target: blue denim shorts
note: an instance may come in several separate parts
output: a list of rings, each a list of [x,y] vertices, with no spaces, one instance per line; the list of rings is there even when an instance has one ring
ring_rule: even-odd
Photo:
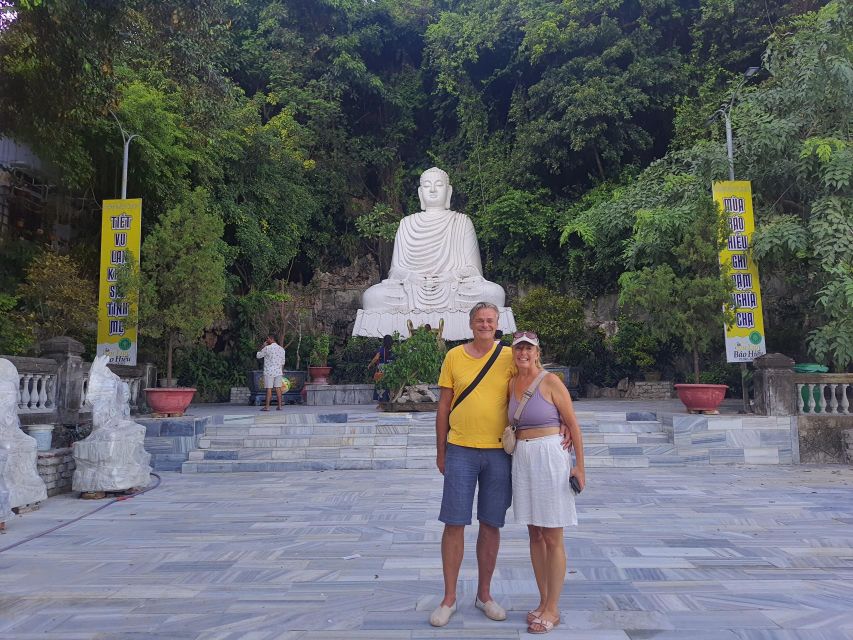
[[[472,512],[475,489],[479,483],[477,503],[477,520],[495,527],[504,527],[506,512],[512,501],[511,467],[512,459],[502,448],[486,449],[466,447],[448,444],[446,452],[443,494],[439,520],[447,525],[469,525],[472,521]]]

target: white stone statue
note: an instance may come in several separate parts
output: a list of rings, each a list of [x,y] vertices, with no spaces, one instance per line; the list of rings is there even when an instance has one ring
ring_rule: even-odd
[[[4,530],[5,522],[12,516],[9,490],[6,485],[4,475],[8,459],[8,452],[5,448],[0,448],[0,531]]]
[[[106,366],[110,358],[105,355],[95,358],[91,367],[86,399],[92,408],[93,429],[88,437],[73,444],[73,453],[76,466],[72,481],[72,490],[83,492],[115,492],[148,486],[150,470],[150,454],[144,449],[145,427],[132,421],[129,417],[129,387]]]
[[[47,495],[45,483],[39,476],[37,470],[37,452],[36,440],[22,431],[17,412],[20,380],[17,368],[8,360],[0,358],[0,448],[6,452],[6,467],[0,470],[0,488],[4,485],[8,493],[9,506],[13,508],[37,503],[46,499]]]
[[[505,293],[502,287],[484,278],[476,234],[471,220],[465,215],[449,209],[452,191],[448,176],[443,170],[433,167],[421,175],[418,193],[423,211],[404,217],[396,233],[389,277],[365,291],[353,334],[378,337],[398,331],[406,336],[407,319],[418,325],[429,324],[436,326],[444,320],[446,340],[470,338],[467,312],[476,303],[482,301],[491,302],[501,309],[500,326],[505,332],[516,329],[511,311],[505,307]]]

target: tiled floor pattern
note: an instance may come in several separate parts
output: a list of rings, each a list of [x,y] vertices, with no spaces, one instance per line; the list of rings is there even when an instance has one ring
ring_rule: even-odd
[[[507,622],[491,622],[472,607],[476,574],[473,552],[474,528],[470,528],[463,571],[460,610],[445,629],[432,629],[426,620],[442,589],[439,553],[440,524],[435,520],[442,480],[434,470],[402,470],[164,475],[162,486],[141,496],[115,504],[61,530],[0,554],[0,638],[7,640],[159,639],[186,640],[348,639],[413,640],[432,638],[527,639],[523,615],[536,602],[524,528],[510,523],[504,530],[493,593],[511,613]],[[853,639],[853,469],[845,467],[704,467],[589,470],[588,487],[579,499],[580,526],[568,532],[569,574],[561,603],[563,623],[549,637],[555,639],[612,640],[836,640]],[[0,548],[92,509],[96,503],[65,496],[49,499],[39,511],[12,520]]]

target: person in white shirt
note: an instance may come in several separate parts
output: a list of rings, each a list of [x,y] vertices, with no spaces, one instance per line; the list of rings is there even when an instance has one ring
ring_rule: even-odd
[[[256,358],[264,360],[264,379],[266,391],[266,404],[262,411],[269,411],[273,387],[276,391],[279,411],[282,407],[282,382],[283,368],[286,358],[286,351],[276,341],[274,336],[270,334],[267,337],[263,345],[256,355]]]

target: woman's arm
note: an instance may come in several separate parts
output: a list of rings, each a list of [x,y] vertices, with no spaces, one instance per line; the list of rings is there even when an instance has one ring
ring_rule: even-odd
[[[576,464],[571,471],[571,475],[576,476],[582,489],[585,484],[585,472],[583,442],[580,426],[574,411],[571,397],[568,390],[557,375],[549,373],[542,382],[543,392],[543,397],[553,403],[558,411],[562,422],[568,426],[575,453]]]

